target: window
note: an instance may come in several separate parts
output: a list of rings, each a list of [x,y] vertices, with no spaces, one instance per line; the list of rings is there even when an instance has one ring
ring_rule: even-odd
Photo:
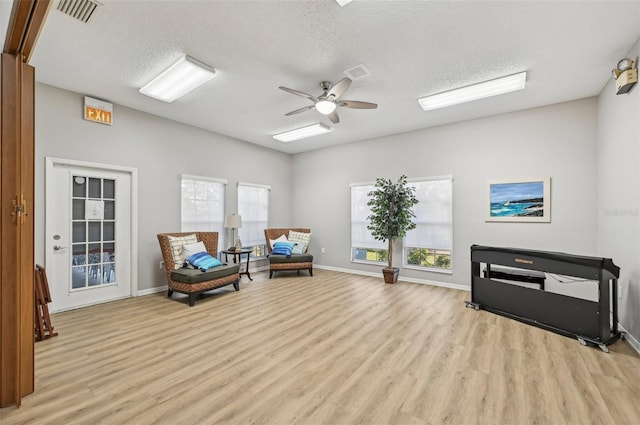
[[[225,215],[225,196],[226,180],[203,177],[183,175],[181,182],[181,229],[183,232],[198,231],[211,231],[218,232],[219,236],[219,245],[223,242],[221,237],[225,234],[223,226]]]
[[[388,251],[387,246],[387,242],[375,240],[367,228],[368,222],[367,218],[370,214],[370,208],[367,204],[369,199],[368,193],[376,188],[373,183],[351,184],[351,262],[368,262],[378,264],[386,264]]]
[[[408,232],[403,241],[404,266],[408,268],[425,269],[432,271],[452,272],[452,191],[453,181],[452,177],[437,177],[439,178],[415,180],[410,182],[410,186],[414,187],[419,202],[414,208],[416,228]]]
[[[246,183],[238,183],[238,215],[240,215],[242,220],[242,226],[239,230],[239,237],[242,243],[244,249],[252,249],[251,257],[262,257],[266,256],[266,245],[264,229],[268,227],[269,196],[270,190],[270,186],[258,185]]]

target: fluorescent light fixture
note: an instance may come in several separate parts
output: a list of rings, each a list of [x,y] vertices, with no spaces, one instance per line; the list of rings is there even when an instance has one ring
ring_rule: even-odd
[[[171,66],[139,90],[142,94],[164,102],[170,103],[208,81],[212,79],[215,75],[215,69],[188,56],[184,56]]]
[[[317,102],[314,104],[316,110],[322,114],[327,115],[331,113],[335,110],[337,106],[336,103],[328,100],[321,100]]]
[[[306,138],[330,132],[331,128],[324,124],[320,123],[313,124],[303,127],[285,132],[273,135],[273,138],[279,141],[284,142],[289,142]]]
[[[526,71],[516,74],[484,82],[453,90],[429,96],[423,97],[418,99],[419,104],[425,111],[435,109],[447,107],[453,105],[520,90],[525,88],[526,78]]]
[[[351,2],[353,0],[336,0],[337,3],[342,7]]]

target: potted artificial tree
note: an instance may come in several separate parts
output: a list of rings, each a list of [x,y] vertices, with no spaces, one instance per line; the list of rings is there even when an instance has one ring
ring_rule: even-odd
[[[367,228],[376,240],[388,241],[388,266],[383,271],[385,283],[396,283],[400,269],[392,267],[393,251],[393,244],[398,237],[403,238],[409,230],[413,229],[417,226],[411,219],[416,216],[411,208],[419,202],[415,195],[415,189],[407,185],[407,177],[403,175],[394,183],[389,179],[377,178],[374,190],[368,193],[369,199],[367,204],[371,210],[371,215],[367,218],[369,222]]]

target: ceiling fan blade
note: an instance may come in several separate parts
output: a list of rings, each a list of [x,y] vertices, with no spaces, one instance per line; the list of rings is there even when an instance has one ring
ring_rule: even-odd
[[[280,86],[280,89],[295,95],[299,96],[304,97],[314,102],[314,103],[318,101],[319,100],[315,97],[305,93],[292,89],[286,87]]]
[[[337,83],[331,88],[327,94],[327,97],[332,96],[335,98],[339,98],[341,96],[347,91],[353,81],[348,78],[344,78]]]
[[[340,122],[339,116],[338,115],[337,110],[335,110],[329,114],[328,115],[329,120],[333,123],[336,124]]]
[[[310,106],[303,107],[285,114],[285,116],[289,116],[297,114],[303,112],[307,111],[314,108],[314,105],[308,105]]]
[[[374,103],[358,101],[344,100],[342,100],[338,102],[338,106],[343,107],[355,109],[376,109],[378,105]]]

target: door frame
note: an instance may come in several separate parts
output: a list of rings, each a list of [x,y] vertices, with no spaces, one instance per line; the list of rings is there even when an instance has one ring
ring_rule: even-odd
[[[50,214],[46,209],[47,203],[46,198],[49,193],[53,193],[52,181],[46,177],[51,175],[55,166],[69,166],[91,168],[102,171],[111,172],[119,172],[129,174],[131,179],[131,196],[130,203],[131,207],[130,214],[131,225],[130,246],[131,259],[130,270],[130,286],[131,297],[138,297],[138,291],[138,219],[138,172],[137,168],[77,160],[52,157],[45,157],[46,169],[45,180],[45,235],[52,224]],[[45,245],[45,261],[48,254]]]

